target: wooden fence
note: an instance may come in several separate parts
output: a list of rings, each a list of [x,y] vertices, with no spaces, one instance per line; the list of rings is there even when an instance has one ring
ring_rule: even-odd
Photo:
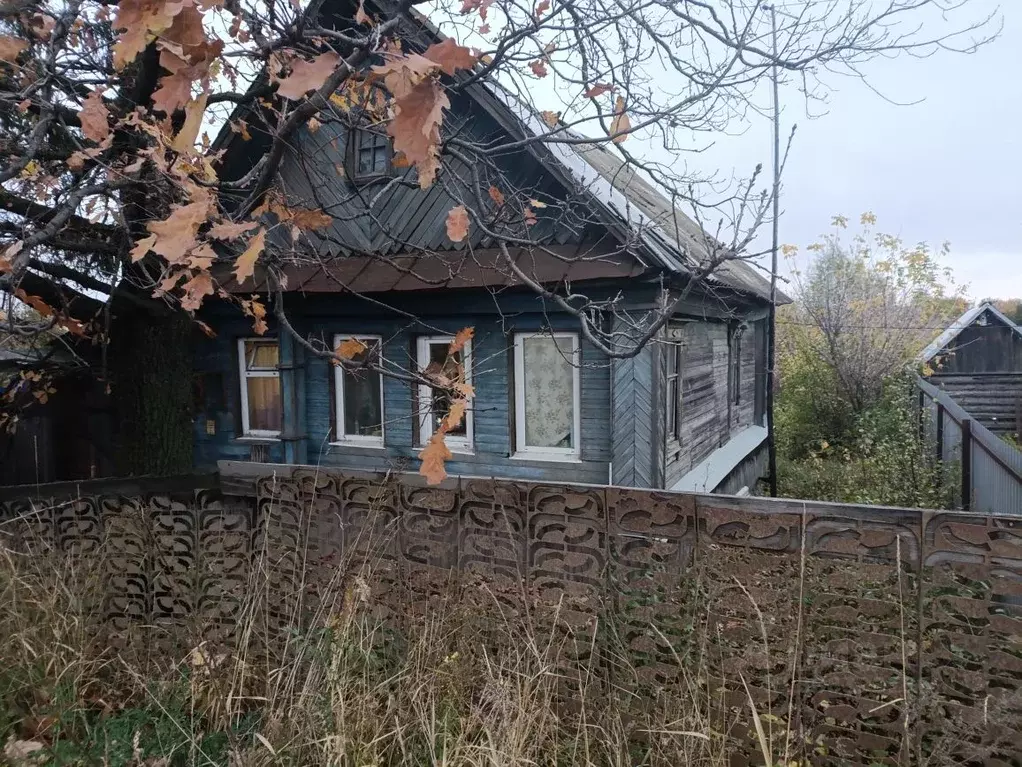
[[[802,752],[815,764],[960,764],[1017,765],[1022,751],[1022,520],[1007,516],[670,493],[614,487],[544,485],[477,478],[454,479],[439,487],[424,487],[417,476],[354,475],[290,465],[222,464],[219,489],[167,485],[128,496],[93,485],[67,498],[40,488],[29,498],[0,497],[0,533],[13,546],[28,541],[25,524],[60,549],[86,553],[101,540],[114,541],[103,553],[112,576],[111,618],[121,626],[136,621],[173,622],[197,613],[213,633],[228,638],[253,557],[260,551],[276,563],[282,610],[286,611],[291,578],[308,591],[336,576],[339,563],[373,557],[372,599],[397,627],[450,591],[453,578],[503,584],[504,608],[566,600],[566,626],[602,676],[594,689],[605,699],[653,700],[683,685],[678,658],[691,667],[736,734],[733,765],[759,764],[743,682],[773,730],[790,725]],[[125,534],[120,522],[139,513],[152,522],[150,539]],[[154,568],[153,546],[171,564]]]
[[[933,446],[937,460],[960,465],[960,483],[957,498],[961,509],[990,513],[1008,514],[1022,516],[1022,452],[998,437],[953,399],[950,394],[917,376],[919,394],[920,428],[926,442]]]

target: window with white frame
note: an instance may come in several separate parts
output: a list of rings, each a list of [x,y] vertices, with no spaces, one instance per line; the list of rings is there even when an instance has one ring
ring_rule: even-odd
[[[382,447],[384,443],[383,396],[383,381],[379,369],[381,358],[382,338],[378,336],[354,335],[337,335],[335,339],[334,348],[350,338],[362,344],[362,350],[351,357],[349,366],[336,366],[335,373],[335,412],[337,441],[357,445]]]
[[[239,339],[238,344],[239,357],[241,414],[243,437],[278,437],[281,431],[282,417],[282,404],[279,371],[279,347],[277,341],[270,339]]]
[[[417,344],[417,361],[419,368],[429,374],[442,376],[452,381],[471,382],[471,341],[467,341],[461,349],[451,352],[454,336],[419,337]],[[436,431],[449,410],[453,398],[450,392],[424,385],[419,387],[419,443],[424,446]],[[470,407],[459,425],[447,432],[444,443],[453,451],[471,451],[473,447],[473,415]]]
[[[580,416],[579,342],[577,334],[563,333],[524,333],[514,335],[514,355],[516,455],[556,459],[571,459],[579,456]]]

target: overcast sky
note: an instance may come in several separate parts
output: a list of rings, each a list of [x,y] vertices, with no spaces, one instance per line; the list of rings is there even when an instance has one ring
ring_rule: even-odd
[[[794,89],[782,96],[784,133],[797,121],[798,131],[783,182],[781,242],[803,246],[814,241],[837,212],[856,220],[861,212],[871,209],[879,218],[877,229],[902,237],[906,242],[951,243],[949,262],[959,282],[968,283],[970,297],[1022,297],[1022,0],[1003,0],[986,3],[991,10],[1000,5],[1005,29],[998,39],[971,56],[942,53],[928,59],[877,60],[866,68],[870,84],[889,98],[912,106],[890,104],[855,79],[828,79],[834,87],[824,115],[811,120]],[[743,175],[759,160],[769,167],[770,149],[769,123],[755,123],[743,136],[719,139],[705,160],[726,169],[730,160]]]

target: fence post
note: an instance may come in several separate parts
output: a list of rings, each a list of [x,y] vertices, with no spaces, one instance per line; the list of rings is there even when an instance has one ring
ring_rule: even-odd
[[[964,418],[961,425],[961,475],[962,509],[967,511],[971,509],[972,485],[972,468],[971,464],[972,450],[972,419]]]
[[[936,457],[938,461],[943,461],[944,433],[944,406],[939,402],[937,402],[936,413]]]

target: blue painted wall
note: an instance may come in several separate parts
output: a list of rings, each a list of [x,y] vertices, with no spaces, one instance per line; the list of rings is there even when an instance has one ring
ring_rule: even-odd
[[[511,457],[513,391],[509,379],[513,333],[547,329],[578,332],[577,319],[546,311],[536,296],[510,293],[497,297],[485,291],[448,291],[443,294],[418,294],[395,298],[396,310],[420,317],[418,322],[358,298],[335,295],[290,296],[289,320],[301,334],[331,341],[335,334],[370,334],[383,336],[385,358],[401,370],[413,363],[417,336],[451,334],[464,327],[473,326],[474,453],[457,455],[446,466],[450,474],[508,477],[537,480],[607,483],[611,450],[610,362],[589,343],[582,340],[581,395],[581,461],[568,463],[516,459]],[[419,463],[414,443],[413,392],[408,382],[384,378],[385,449],[333,445],[333,368],[328,361],[307,355],[299,359],[300,374],[295,380],[303,380],[304,400],[305,455],[307,463],[360,469],[417,471]],[[209,468],[218,460],[250,460],[253,444],[238,437],[239,387],[237,338],[252,335],[248,324],[232,309],[212,309],[205,321],[217,329],[217,338],[199,341],[194,366],[207,386],[195,423],[195,456],[198,467]],[[284,461],[284,449],[280,441],[266,445],[268,461]],[[214,434],[207,434],[207,419],[215,422]]]

